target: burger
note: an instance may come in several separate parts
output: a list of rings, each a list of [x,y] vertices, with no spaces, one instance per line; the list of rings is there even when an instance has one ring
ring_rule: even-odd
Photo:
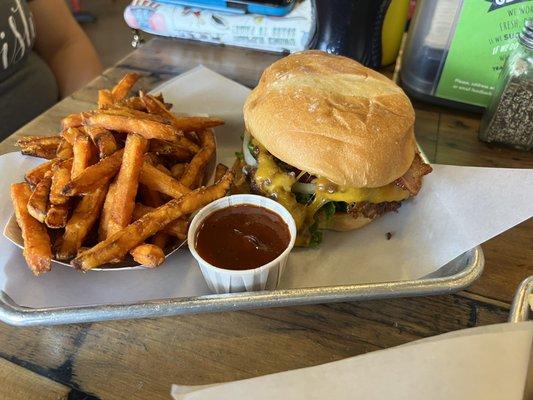
[[[244,105],[245,132],[243,143],[244,172],[252,191],[276,200],[288,209],[294,218],[298,229],[297,245],[312,246],[320,242],[322,229],[345,231],[360,228],[387,212],[398,210],[402,202],[416,195],[421,188],[423,176],[432,171],[419,155],[413,129],[415,117],[413,108],[407,96],[393,81],[351,59],[314,50],[292,54],[274,63],[263,72],[258,85],[250,94]]]

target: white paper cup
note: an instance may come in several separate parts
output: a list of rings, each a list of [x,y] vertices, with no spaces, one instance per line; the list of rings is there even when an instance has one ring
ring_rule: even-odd
[[[297,232],[295,222],[288,210],[280,204],[268,198],[256,195],[242,194],[221,198],[207,205],[198,212],[191,222],[188,233],[188,247],[196,260],[207,283],[213,293],[228,293],[264,290],[272,290],[276,288],[279,282],[290,252],[294,245]],[[288,246],[277,258],[262,266],[247,270],[230,270],[216,267],[203,259],[197,252],[195,246],[195,240],[197,231],[207,216],[216,211],[231,206],[245,204],[260,206],[272,211],[281,217],[287,225],[290,233],[290,240]]]

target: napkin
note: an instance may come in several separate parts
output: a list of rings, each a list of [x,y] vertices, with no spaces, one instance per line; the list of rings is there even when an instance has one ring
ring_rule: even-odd
[[[519,400],[524,398],[524,391],[533,337],[533,321],[514,324],[502,324],[462,330],[441,335],[385,350],[378,351],[322,365],[217,385],[197,387],[173,385],[171,394],[175,400],[264,400],[268,399],[305,400],[325,399],[332,400],[356,399],[375,400],[428,400],[472,400],[476,399],[491,400]]]

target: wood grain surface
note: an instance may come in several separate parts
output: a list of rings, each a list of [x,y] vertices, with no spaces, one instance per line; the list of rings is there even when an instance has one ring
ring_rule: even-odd
[[[18,365],[9,362],[0,358],[0,399],[21,400],[60,400],[67,399],[70,392],[70,388],[42,376]]]
[[[17,328],[0,324],[0,357],[72,389],[70,398],[135,399],[169,399],[170,383],[203,384],[234,380],[318,364],[397,345],[421,338],[468,327],[504,322],[513,293],[521,280],[533,272],[533,221],[531,219],[483,244],[487,263],[484,274],[468,291],[458,295],[295,307],[151,319],[36,328]],[[168,78],[201,64],[248,86],[254,86],[262,70],[280,56],[247,50],[178,41],[155,39],[140,48],[86,87],[53,107],[0,144],[0,154],[14,150],[13,143],[19,135],[57,134],[61,117],[70,113],[94,108],[97,89],[112,86],[125,72],[136,71],[144,74],[139,86],[149,90]],[[477,140],[480,116],[415,102],[416,118],[415,130],[419,143],[431,161],[444,164],[528,168],[533,168],[532,154],[483,144]]]
[[[506,309],[452,295],[446,296],[306,306],[163,318],[23,329],[0,324],[1,351],[0,356],[84,393],[104,399],[168,399],[171,383],[191,385],[217,383],[321,364],[368,352],[406,343],[414,340],[468,327],[504,322],[508,318]]]

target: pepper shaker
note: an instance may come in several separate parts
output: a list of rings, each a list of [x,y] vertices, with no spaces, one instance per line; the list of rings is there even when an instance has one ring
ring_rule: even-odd
[[[481,141],[501,143],[523,150],[530,150],[533,146],[533,19],[526,21],[524,29],[519,35],[517,47],[509,56],[504,66],[490,103],[483,117],[479,137]]]

